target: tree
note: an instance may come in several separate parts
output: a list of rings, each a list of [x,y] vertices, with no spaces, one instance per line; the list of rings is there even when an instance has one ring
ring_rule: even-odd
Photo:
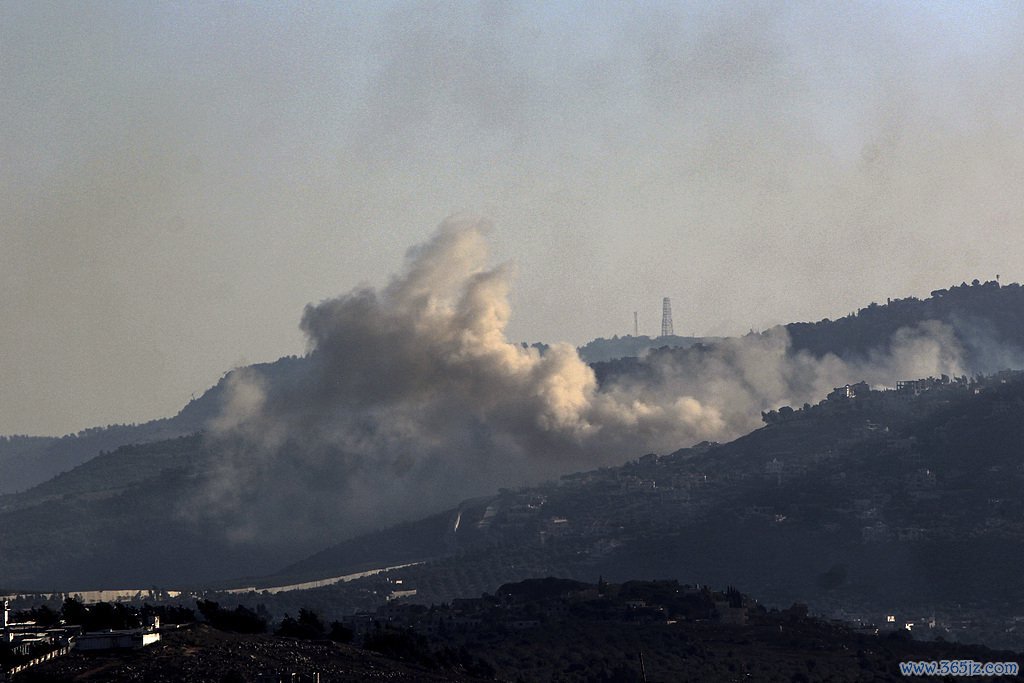
[[[41,627],[50,628],[59,625],[61,615],[48,606],[44,604],[39,607],[21,611],[15,614],[13,620],[17,622],[32,621]]]
[[[341,622],[335,621],[330,624],[330,631],[328,634],[328,638],[333,641],[340,643],[347,643],[351,642],[354,636],[353,630],[343,625]]]
[[[275,631],[275,635],[303,639],[322,639],[326,637],[326,629],[319,616],[312,610],[305,608],[300,608],[298,618],[294,618],[286,614],[280,625]]]
[[[62,606],[61,613],[64,620],[67,624],[80,625],[84,625],[88,619],[88,612],[83,602],[79,599],[72,597],[66,597]]]
[[[220,607],[217,602],[206,600],[198,600],[196,604],[203,618],[214,628],[224,631],[243,633],[265,633],[267,629],[267,621],[256,612],[244,606],[240,605],[233,610],[228,610]]]

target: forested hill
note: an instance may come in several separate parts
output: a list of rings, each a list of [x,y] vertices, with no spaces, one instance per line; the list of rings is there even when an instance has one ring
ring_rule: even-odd
[[[1022,647],[1015,620],[1024,608],[1024,583],[1019,572],[1024,560],[1024,469],[1024,372],[982,378],[924,382],[909,390],[868,392],[774,415],[763,428],[727,444],[704,443],[666,456],[648,455],[625,465],[569,475],[554,483],[503,491],[492,497],[468,501],[449,512],[447,526],[438,516],[343,544],[289,568],[288,581],[343,574],[362,567],[426,561],[379,577],[327,587],[301,598],[362,609],[401,582],[402,590],[418,590],[416,600],[439,603],[505,582],[549,575],[588,580],[600,576],[612,581],[641,576],[749,586],[771,604],[787,605],[798,599],[819,610],[864,615],[934,613],[971,639]],[[401,539],[416,536],[416,546],[400,556]],[[298,605],[281,602],[276,609],[293,611]],[[378,563],[366,555],[381,552]]]
[[[930,297],[923,299],[912,297],[891,300],[884,304],[873,303],[840,319],[785,324],[794,350],[805,350],[817,356],[833,353],[846,358],[866,355],[873,350],[886,351],[896,331],[934,319],[950,325],[968,355],[966,359],[975,372],[990,373],[1009,367],[1007,355],[1024,349],[1024,289],[1018,282],[1003,286],[994,281],[982,283],[975,279],[971,285],[967,283],[933,291]]]
[[[190,402],[174,417],[159,419],[140,424],[122,424],[91,428],[60,437],[15,435],[11,436],[0,436],[0,495],[24,491],[90,460],[103,452],[112,451],[124,445],[152,443],[188,435],[201,431],[209,420],[220,412],[223,395],[232,371],[225,374],[218,383]],[[257,372],[269,382],[278,384],[293,381],[306,371],[307,365],[301,357],[289,356],[273,362],[253,365],[245,369]]]
[[[795,350],[805,350],[819,357],[830,352],[845,358],[869,356],[872,351],[886,352],[897,330],[935,319],[949,325],[965,350],[965,362],[972,372],[989,373],[1006,368],[1024,366],[1024,289],[1017,283],[1001,286],[996,282],[975,282],[934,291],[926,300],[910,297],[868,306],[840,319],[785,324]],[[0,436],[0,494],[25,490],[100,454],[123,445],[153,442],[194,433],[219,411],[230,371],[214,386],[184,407],[177,416],[136,425],[115,425],[90,429],[62,437]],[[641,372],[637,360],[620,357],[641,355],[652,346],[679,347],[663,350],[670,353],[693,353],[722,339],[678,337],[665,338],[625,337],[611,340],[597,339],[580,348],[581,355],[594,366],[600,379],[612,374]],[[273,362],[250,366],[245,370],[257,372],[271,385],[299,382],[311,368],[305,357],[288,356]]]
[[[662,347],[677,348],[688,348],[698,344],[707,344],[722,340],[717,337],[687,337],[674,335],[666,336],[650,337],[645,335],[637,336],[628,335],[621,337],[615,336],[609,339],[603,338],[597,338],[577,348],[580,358],[589,363],[603,362],[626,357],[639,357],[645,355],[648,351]]]

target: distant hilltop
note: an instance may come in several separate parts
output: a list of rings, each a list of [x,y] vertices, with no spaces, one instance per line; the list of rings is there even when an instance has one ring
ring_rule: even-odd
[[[816,322],[794,322],[780,326],[789,333],[794,351],[807,351],[819,357],[829,353],[846,358],[863,355],[887,343],[899,328],[915,326],[927,320],[935,320],[949,324],[968,353],[968,360],[981,363],[980,370],[993,373],[1006,367],[1004,359],[988,359],[993,346],[1010,344],[1024,348],[1024,287],[1019,283],[1000,284],[997,280],[982,282],[976,279],[971,282],[931,291],[929,298],[908,297],[900,299],[887,299],[883,305],[874,302],[841,318],[835,319],[825,318]],[[641,357],[654,349],[686,349],[699,345],[708,346],[723,341],[726,337],[693,337],[673,335],[651,337],[644,335],[615,336],[611,338],[597,338],[577,348],[582,359],[589,363],[601,363],[622,358]]]
[[[870,304],[841,318],[782,325],[791,339],[791,352],[805,351],[817,357],[833,354],[841,358],[865,358],[874,353],[886,353],[896,331],[933,319],[948,325],[964,352],[962,361],[972,372],[990,374],[1006,368],[1024,368],[1024,288],[1018,283],[1005,284],[975,281],[932,291],[929,298],[908,297]],[[119,445],[154,442],[195,433],[220,411],[230,371],[218,383],[184,406],[179,415],[138,425],[115,425],[87,430],[61,438],[17,436],[0,437],[0,495],[25,490]],[[617,359],[643,357],[653,349],[662,354],[700,353],[702,347],[712,347],[726,340],[720,337],[692,337],[672,335],[662,337],[628,336],[595,339],[577,349],[582,359],[593,365],[600,382],[609,376],[640,370],[635,362],[622,362]],[[301,383],[311,368],[307,357],[288,356],[273,362],[250,366],[246,371],[255,371],[271,385]],[[536,342],[533,346],[543,352],[548,345]]]
[[[948,324],[965,352],[965,360],[976,372],[991,373],[1010,367],[1018,367],[1024,356],[1020,351],[1024,348],[1024,289],[1018,282],[1002,285],[997,281],[980,282],[976,278],[971,284],[966,283],[932,291],[929,298],[888,299],[885,304],[872,303],[839,319],[824,319],[817,322],[796,322],[785,325],[795,351],[807,351],[818,357],[831,353],[843,358],[861,357],[875,350],[884,351],[897,330],[932,320]]]
[[[588,363],[604,362],[619,358],[642,356],[650,350],[664,347],[673,348],[689,348],[698,344],[712,344],[724,339],[720,337],[690,337],[674,335],[651,337],[645,335],[620,337],[616,335],[609,339],[603,338],[597,338],[576,349],[582,360]]]

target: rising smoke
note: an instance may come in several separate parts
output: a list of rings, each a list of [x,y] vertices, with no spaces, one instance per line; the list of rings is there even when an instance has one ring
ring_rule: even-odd
[[[555,344],[543,353],[508,341],[510,267],[489,265],[485,222],[456,217],[445,221],[429,241],[408,251],[406,268],[381,290],[362,288],[306,308],[301,325],[309,340],[309,371],[302,381],[276,386],[249,369],[232,372],[223,412],[212,422],[208,437],[217,461],[201,487],[202,509],[221,518],[236,540],[282,533],[290,538],[352,534],[456,503],[462,498],[579,469],[620,462],[650,451],[669,451],[703,440],[727,440],[759,426],[760,410],[818,400],[836,384],[865,379],[873,383],[891,382],[894,377],[960,373],[961,351],[948,327],[931,323],[896,333],[887,352],[854,363],[793,352],[784,328],[727,341],[713,348],[651,358],[644,379],[627,375],[599,386],[593,371],[569,344]]]
[[[301,3],[301,10],[242,3],[0,2],[0,160],[0,302],[5,322],[0,353],[0,433],[61,434],[98,425],[165,417],[230,364],[288,353],[303,341],[291,321],[306,300],[332,295],[377,274],[378,260],[419,239],[417,221],[441,207],[467,207],[506,225],[501,248],[521,263],[515,337],[582,339],[602,324],[600,307],[628,313],[636,302],[681,292],[702,304],[676,325],[722,337],[790,318],[815,319],[897,292],[921,296],[940,284],[994,275],[1022,280],[1024,198],[1015,181],[1024,174],[1024,16],[1017,3],[707,2],[534,3],[413,1]],[[591,287],[565,302],[549,299],[592,272]]]

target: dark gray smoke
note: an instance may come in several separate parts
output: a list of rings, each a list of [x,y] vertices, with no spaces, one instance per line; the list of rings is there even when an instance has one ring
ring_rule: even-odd
[[[286,534],[290,538],[354,533],[449,505],[471,495],[579,469],[620,462],[648,451],[669,451],[704,439],[727,440],[758,426],[761,410],[818,399],[838,384],[865,379],[873,383],[891,383],[893,378],[959,373],[961,351],[948,327],[931,323],[897,332],[887,353],[856,363],[792,352],[784,329],[727,341],[703,353],[651,361],[656,377],[640,382],[626,378],[599,387],[593,371],[568,344],[553,344],[545,354],[508,341],[510,266],[490,266],[483,222],[457,218],[447,220],[429,241],[409,251],[404,271],[381,290],[365,288],[305,308],[301,327],[309,338],[311,371],[303,383],[271,387],[254,371],[233,372],[224,412],[210,426],[211,447],[219,456],[203,485],[195,508],[223,518],[233,538],[248,539],[267,534]]]

